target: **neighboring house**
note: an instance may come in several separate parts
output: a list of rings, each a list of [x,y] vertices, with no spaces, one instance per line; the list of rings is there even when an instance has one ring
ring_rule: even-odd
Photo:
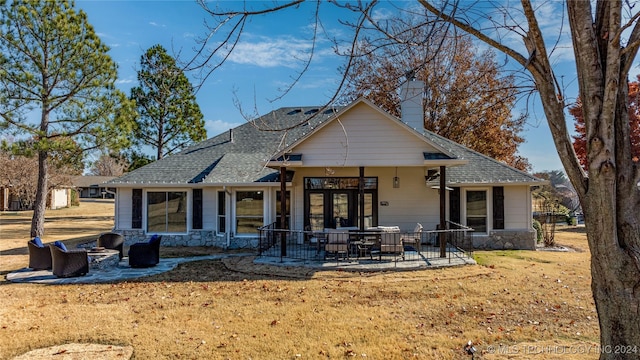
[[[422,83],[410,80],[403,88],[402,120],[387,113],[366,99],[360,99],[344,107],[327,109],[315,107],[282,108],[108,182],[108,186],[117,188],[114,230],[125,235],[128,244],[154,234],[162,234],[165,245],[212,245],[230,248],[257,246],[257,228],[280,220],[282,188],[286,193],[286,221],[291,229],[318,230],[341,227],[399,226],[402,231],[412,231],[418,222],[430,231],[446,220],[474,228],[472,239],[475,248],[535,248],[535,232],[532,227],[531,187],[545,182],[423,129]]]
[[[19,211],[32,210],[32,205],[26,201],[14,192],[12,193],[10,187],[0,188],[0,211]],[[68,207],[71,205],[71,195],[72,189],[68,187],[60,187],[49,190],[46,207],[50,209],[56,209]]]
[[[73,179],[73,186],[77,189],[80,198],[114,198],[115,189],[107,187],[105,183],[115,178],[114,176],[78,176]]]

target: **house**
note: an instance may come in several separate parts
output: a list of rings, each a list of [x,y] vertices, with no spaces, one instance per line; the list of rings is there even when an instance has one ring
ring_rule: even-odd
[[[0,187],[0,211],[18,211],[33,210],[33,200],[27,202],[24,197],[14,191],[9,187]],[[71,206],[71,199],[72,189],[68,187],[55,187],[57,188],[50,189],[47,195],[46,206],[49,209],[56,209],[65,208]]]
[[[390,115],[366,99],[361,99],[341,108],[298,107],[281,108],[242,125],[108,182],[108,186],[116,189],[114,230],[125,235],[127,243],[138,241],[152,234],[162,234],[165,245],[212,245],[230,248],[257,246],[257,228],[279,221],[283,209],[288,228],[297,230],[348,227],[397,226],[403,231],[412,231],[418,222],[426,229],[435,229],[446,221],[474,228],[472,239],[474,248],[535,249],[535,232],[532,227],[531,186],[542,185],[543,181],[423,129],[422,84],[418,81],[408,81],[403,87],[402,120]]]
[[[85,175],[81,176],[77,176],[71,181],[78,192],[80,198],[114,198],[114,189],[106,187],[105,183],[115,178],[114,176],[94,176]]]

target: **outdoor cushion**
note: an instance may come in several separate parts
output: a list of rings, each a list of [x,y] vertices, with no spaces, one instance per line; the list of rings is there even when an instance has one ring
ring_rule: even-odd
[[[65,245],[65,244],[60,241],[56,241],[55,240],[54,245],[63,251],[67,252],[68,251]]]
[[[40,248],[43,248],[44,246],[44,245],[41,240],[37,235],[32,241],[33,244]]]
[[[148,243],[150,244],[154,244],[153,243],[160,240],[160,238],[157,234],[153,234],[155,235],[152,235]]]

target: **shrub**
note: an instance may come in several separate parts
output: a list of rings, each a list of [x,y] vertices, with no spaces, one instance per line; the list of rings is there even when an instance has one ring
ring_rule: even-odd
[[[542,241],[543,236],[542,227],[539,221],[535,219],[533,219],[533,227],[536,231],[536,240],[538,243]]]

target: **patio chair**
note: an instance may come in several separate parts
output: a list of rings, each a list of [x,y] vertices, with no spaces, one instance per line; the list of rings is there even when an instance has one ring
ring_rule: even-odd
[[[382,232],[380,239],[380,254],[393,254],[400,255],[404,261],[404,247],[399,233],[395,232]]]
[[[83,276],[89,272],[87,249],[73,249],[67,250],[63,243],[57,241],[53,244],[49,244],[49,247],[52,260],[52,271],[55,276],[60,277],[70,277]]]
[[[143,242],[135,243],[130,246],[128,254],[129,258],[129,265],[134,268],[153,267],[159,263],[159,250],[162,236],[157,235],[153,235],[148,242]]]
[[[123,256],[123,250],[124,240],[125,240],[123,235],[115,233],[104,233],[99,236],[97,243],[97,247],[103,247],[107,249],[119,250],[119,259],[122,260]]]
[[[341,234],[335,230],[327,233],[326,237],[325,252],[325,260],[328,254],[334,254],[337,261],[341,253],[347,260],[349,257],[349,251],[348,234]]]
[[[39,237],[36,237],[28,242],[29,260],[28,267],[34,270],[50,270],[52,267],[52,261],[51,252],[48,246],[44,245]]]
[[[412,246],[416,249],[417,253],[420,254],[421,238],[423,227],[419,222],[415,227],[413,233],[403,235],[400,239],[403,245]]]

